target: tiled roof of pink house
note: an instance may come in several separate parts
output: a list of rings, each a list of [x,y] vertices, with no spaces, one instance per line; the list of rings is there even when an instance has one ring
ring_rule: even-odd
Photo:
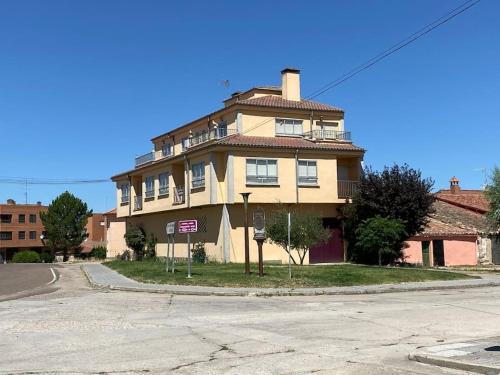
[[[246,105],[249,105],[263,107],[281,108],[292,109],[297,109],[318,111],[339,112],[343,112],[342,109],[325,104],[303,99],[299,101],[287,100],[281,97],[269,95],[270,96],[265,96],[254,98],[239,100],[235,103]]]

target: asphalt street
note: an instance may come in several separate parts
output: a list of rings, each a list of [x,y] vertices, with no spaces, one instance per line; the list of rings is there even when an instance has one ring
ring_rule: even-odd
[[[18,298],[34,294],[52,291],[53,289],[50,285],[57,277],[58,272],[57,270],[60,266],[49,264],[21,264],[9,263],[7,264],[0,264],[0,301],[7,299]]]
[[[253,297],[179,296],[90,289],[78,265],[65,265],[60,270],[60,279],[55,283],[58,291],[0,303],[0,373],[17,374],[70,374],[74,373],[127,374],[222,374],[465,374],[459,371],[440,368],[408,360],[408,354],[423,346],[500,335],[500,288],[491,287],[445,291],[432,291],[348,296],[272,297]]]

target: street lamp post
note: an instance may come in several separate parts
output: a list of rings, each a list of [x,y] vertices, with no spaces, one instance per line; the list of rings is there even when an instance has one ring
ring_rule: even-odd
[[[249,195],[252,193],[246,192],[244,193],[240,193],[243,198],[244,204],[244,216],[245,250],[245,274],[250,275],[250,264],[249,243],[248,221],[248,201]]]

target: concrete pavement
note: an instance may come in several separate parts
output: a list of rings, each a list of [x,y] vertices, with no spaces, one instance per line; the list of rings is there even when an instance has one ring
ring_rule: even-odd
[[[474,279],[443,281],[415,282],[392,284],[340,287],[306,288],[234,288],[176,285],[154,284],[141,283],[126,277],[100,264],[89,264],[81,266],[92,287],[114,290],[173,294],[182,295],[207,295],[234,296],[304,296],[327,295],[362,294],[393,293],[398,292],[435,290],[459,289],[479,287],[500,286],[500,275],[490,274],[481,274],[482,279]]]

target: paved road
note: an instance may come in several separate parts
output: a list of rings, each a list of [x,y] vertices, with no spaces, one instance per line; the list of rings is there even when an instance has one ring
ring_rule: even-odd
[[[46,286],[54,280],[54,275],[51,270],[51,267],[57,275],[57,266],[49,264],[18,264],[10,263],[8,264],[0,264],[0,301],[7,299],[20,297],[29,294],[46,292],[54,289]]]
[[[65,265],[60,270],[57,292],[0,303],[0,373],[45,373],[178,374],[372,374],[464,374],[458,371],[439,368],[407,360],[407,355],[420,347],[497,335],[500,329],[500,287],[457,290],[398,293],[373,295],[297,297],[261,297],[179,296],[90,289],[77,265]]]

